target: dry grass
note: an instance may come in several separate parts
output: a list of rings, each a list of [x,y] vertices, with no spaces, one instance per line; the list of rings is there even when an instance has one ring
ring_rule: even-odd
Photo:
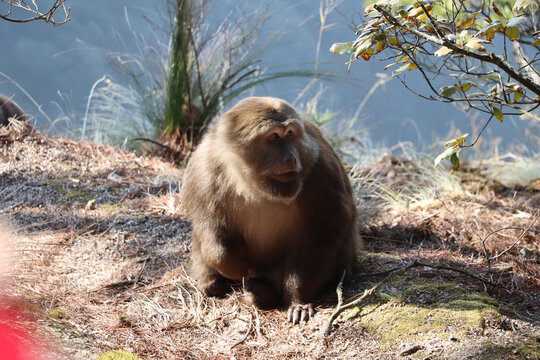
[[[224,299],[205,298],[185,271],[189,263],[190,227],[184,218],[178,194],[183,171],[158,158],[137,156],[111,147],[35,135],[21,139],[0,138],[0,216],[8,218],[15,230],[9,239],[13,248],[9,275],[1,292],[29,304],[37,317],[37,323],[68,359],[88,359],[113,348],[129,350],[144,359],[207,359],[329,358],[352,359],[362,358],[393,359],[413,345],[405,341],[390,349],[358,323],[358,319],[339,320],[335,332],[327,338],[322,333],[335,299],[331,292],[322,297],[316,315],[309,323],[296,326],[284,322],[286,316],[282,310],[261,311],[243,304],[241,288]],[[353,178],[360,206],[368,199],[370,205],[360,209],[363,219],[361,227],[366,243],[365,269],[373,271],[416,258],[468,269],[501,285],[497,289],[485,288],[483,283],[448,272],[422,268],[409,275],[412,279],[448,280],[479,290],[486,290],[501,303],[500,308],[512,325],[509,330],[500,324],[490,325],[484,334],[472,334],[468,342],[425,342],[435,358],[452,358],[453,354],[476,354],[480,343],[500,338],[511,341],[538,333],[540,280],[538,222],[516,247],[487,266],[481,240],[494,230],[511,227],[493,234],[484,242],[491,256],[507,248],[531,222],[537,208],[529,200],[540,192],[536,185],[519,188],[495,188],[481,173],[465,172],[449,178],[408,161],[387,157],[369,167],[356,169]],[[357,282],[348,286],[346,293],[350,296],[366,285]],[[95,209],[86,205],[91,199],[96,201]]]

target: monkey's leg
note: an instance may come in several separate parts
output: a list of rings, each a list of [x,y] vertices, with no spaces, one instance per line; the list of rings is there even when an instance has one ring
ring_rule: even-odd
[[[214,269],[206,264],[203,259],[200,252],[193,251],[192,256],[191,273],[197,281],[197,287],[208,296],[223,297],[232,290],[231,281],[225,278]]]
[[[243,248],[237,245],[238,243],[237,239],[224,231],[213,231],[208,227],[202,231],[194,226],[193,234],[192,255],[192,272],[198,282],[198,287],[209,296],[223,296],[230,292],[232,283],[240,280],[247,275],[247,265],[245,260]]]

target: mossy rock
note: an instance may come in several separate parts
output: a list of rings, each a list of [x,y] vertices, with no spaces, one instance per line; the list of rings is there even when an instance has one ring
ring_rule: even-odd
[[[510,344],[496,344],[489,342],[483,344],[477,359],[482,360],[497,360],[501,359],[510,360],[514,359],[519,360],[528,359],[540,359],[540,336],[535,337],[530,337],[521,342],[517,342]]]
[[[98,355],[97,360],[142,360],[141,358],[130,352],[125,350],[114,350],[112,351],[108,351],[104,353]]]
[[[437,304],[441,307],[453,309],[455,307],[459,309],[481,309],[488,305],[497,306],[498,302],[487,294],[469,290],[461,285],[453,283],[417,282],[403,290],[402,300],[409,304],[428,305]]]
[[[487,323],[495,323],[500,322],[500,315],[496,307],[497,301],[485,294],[467,289],[460,285],[451,283],[424,282],[426,283],[415,283],[406,287],[401,294],[384,304],[371,304],[362,309],[360,325],[364,327],[377,338],[389,344],[394,344],[403,341],[415,341],[431,339],[447,340],[452,337],[463,340],[470,333],[483,333]]]
[[[85,190],[71,190],[73,191],[68,191],[58,199],[62,201],[67,200],[78,202],[85,203],[94,198],[90,192],[91,191]]]

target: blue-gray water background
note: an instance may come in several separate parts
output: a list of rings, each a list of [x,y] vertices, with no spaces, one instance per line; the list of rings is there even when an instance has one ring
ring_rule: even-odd
[[[17,82],[53,117],[57,109],[56,102],[83,117],[90,90],[94,82],[104,75],[116,77],[102,51],[136,52],[136,46],[125,16],[127,12],[133,30],[142,35],[154,31],[147,18],[159,24],[159,13],[164,16],[164,0],[155,1],[137,0],[103,0],[83,1],[69,0],[72,20],[63,26],[55,27],[41,22],[22,24],[0,21],[0,70]],[[363,109],[358,126],[368,131],[373,142],[391,145],[401,141],[411,141],[417,144],[432,144],[436,138],[446,138],[453,125],[463,132],[471,132],[470,120],[464,113],[449,105],[423,100],[406,90],[396,78],[376,90]],[[270,17],[264,25],[260,41],[269,41],[277,32],[289,34],[272,44],[261,58],[263,68],[313,68],[320,25],[319,16],[320,1],[314,0],[298,2],[283,0],[253,2],[226,0],[212,2],[216,21],[239,8],[246,12],[267,5]],[[318,68],[333,72],[344,79],[325,83],[326,91],[319,104],[323,112],[326,108],[338,113],[337,120],[350,118],[378,78],[375,73],[391,73],[382,69],[388,62],[359,60],[353,64],[351,72],[347,74],[347,57],[330,54],[328,50],[333,43],[354,40],[354,34],[344,17],[356,13],[357,21],[362,10],[360,1],[346,0],[329,17],[327,23],[335,25],[323,33]],[[503,136],[505,143],[523,143],[525,129],[532,120],[507,118],[503,124],[492,122],[485,136]],[[277,96],[292,102],[308,81],[304,79],[287,79],[277,81],[257,90],[255,94]],[[39,126],[46,127],[47,123],[33,104],[18,88],[4,78],[0,78],[0,92],[12,96],[27,112],[36,117]],[[406,74],[408,82],[418,89],[428,92],[417,71]],[[486,117],[479,116],[477,124],[481,126]]]

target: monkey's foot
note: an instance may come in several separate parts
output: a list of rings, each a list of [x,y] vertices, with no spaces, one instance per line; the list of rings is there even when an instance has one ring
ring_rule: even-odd
[[[288,310],[288,321],[294,324],[298,324],[300,322],[306,322],[313,316],[315,312],[311,303],[305,304],[293,303]]]
[[[230,293],[232,289],[231,285],[231,281],[223,277],[210,277],[212,278],[207,278],[199,280],[198,287],[204,294],[208,296],[221,298]]]
[[[244,302],[250,305],[254,305],[262,309],[267,309],[274,308],[280,305],[278,300],[278,295],[270,282],[264,279],[258,278],[251,278],[245,281],[245,288],[246,292],[244,295]]]

